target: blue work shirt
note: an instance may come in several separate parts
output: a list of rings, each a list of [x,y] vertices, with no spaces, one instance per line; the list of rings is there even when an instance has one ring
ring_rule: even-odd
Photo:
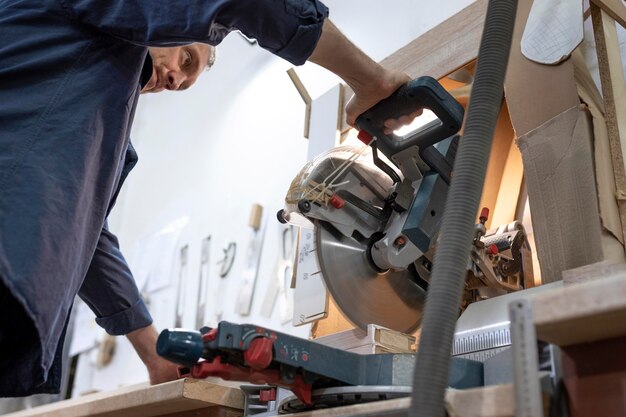
[[[175,46],[196,42],[217,45],[231,30],[236,29],[257,40],[261,46],[295,64],[302,64],[316,47],[328,9],[316,0],[145,0],[0,0],[0,300],[15,300],[0,307],[0,314],[15,314],[17,329],[30,328],[38,342],[23,346],[12,340],[10,330],[0,328],[0,396],[15,396],[58,391],[62,339],[74,297],[78,293],[96,313],[97,321],[108,333],[119,335],[149,325],[151,320],[115,238],[106,228],[106,219],[125,176],[135,163],[136,156],[129,141],[129,134],[140,89],[140,79],[148,46]]]

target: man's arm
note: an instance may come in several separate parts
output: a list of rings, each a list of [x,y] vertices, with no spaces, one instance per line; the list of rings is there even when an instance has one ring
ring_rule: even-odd
[[[147,369],[149,374],[150,384],[156,384],[174,380],[178,378],[177,370],[178,366],[164,359],[157,354],[156,349],[156,344],[158,336],[158,332],[154,326],[150,325],[136,330],[127,334],[129,340]]]
[[[387,97],[404,84],[410,81],[410,77],[404,73],[386,69],[374,61],[351,42],[338,30],[332,22],[327,19],[324,23],[321,36],[309,60],[327,69],[341,77],[352,89],[355,94],[346,107],[346,116],[348,124],[353,126],[357,117],[383,99]],[[389,119],[385,124],[390,131],[410,122],[422,112],[420,110],[408,115],[404,116],[399,119]]]
[[[105,225],[102,230],[98,244],[85,279],[79,291],[79,295],[89,306],[96,315],[96,322],[111,335],[127,335],[142,361],[147,367],[151,383],[158,383],[176,379],[176,365],[162,359],[156,354],[156,347],[157,331],[152,324],[152,319],[140,295],[131,272],[120,250],[117,238],[111,233]]]

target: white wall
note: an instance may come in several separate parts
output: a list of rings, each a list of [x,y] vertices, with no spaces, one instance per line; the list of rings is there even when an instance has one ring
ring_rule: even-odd
[[[139,163],[128,179],[110,220],[111,229],[119,236],[122,248],[129,260],[133,258],[138,240],[154,232],[170,221],[186,215],[190,221],[181,234],[180,244],[190,245],[188,300],[196,300],[201,240],[207,235],[212,235],[211,264],[218,260],[223,245],[232,240],[237,242],[238,254],[225,291],[221,295],[225,309],[223,319],[239,322],[251,322],[307,337],[309,329],[281,325],[275,313],[271,321],[259,315],[260,304],[269,279],[273,279],[278,250],[278,233],[274,213],[280,208],[286,191],[292,179],[306,161],[307,140],[303,138],[304,105],[285,72],[291,65],[252,45],[236,34],[231,34],[219,48],[218,59],[213,69],[201,77],[196,86],[187,91],[143,96],[138,107],[132,137],[140,157]],[[424,32],[469,4],[470,0],[439,2],[400,0],[383,1],[365,0],[327,0],[332,19],[355,43],[376,60],[382,59]],[[247,225],[251,203],[263,203],[269,221],[251,317],[239,317],[234,310],[250,229]],[[110,366],[96,371],[86,353],[81,357],[76,394],[92,388],[107,389],[147,379],[145,372],[125,339],[119,338],[117,352]],[[314,65],[307,64],[297,70],[314,99],[339,82],[337,78]],[[173,325],[175,289],[167,289],[151,296],[156,325],[161,328]],[[189,302],[184,317],[184,326],[194,327],[195,304]]]

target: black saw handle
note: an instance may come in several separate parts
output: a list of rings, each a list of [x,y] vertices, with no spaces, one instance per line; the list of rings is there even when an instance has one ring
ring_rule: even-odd
[[[459,131],[463,121],[464,109],[434,78],[427,76],[422,76],[411,81],[398,89],[389,97],[383,100],[357,118],[356,123],[357,128],[377,138],[378,149],[390,159],[396,154],[413,146],[417,146],[422,150],[451,136]],[[392,133],[387,136],[384,132],[384,121],[391,118],[395,119],[409,114],[419,109],[429,109],[439,118],[439,123],[430,123],[405,137],[401,137]]]

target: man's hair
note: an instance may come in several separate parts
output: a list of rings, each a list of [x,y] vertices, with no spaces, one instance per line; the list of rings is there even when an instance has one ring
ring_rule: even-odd
[[[215,46],[211,46],[209,50],[208,58],[207,61],[205,71],[207,71],[214,65],[216,58],[217,53],[217,49]]]

